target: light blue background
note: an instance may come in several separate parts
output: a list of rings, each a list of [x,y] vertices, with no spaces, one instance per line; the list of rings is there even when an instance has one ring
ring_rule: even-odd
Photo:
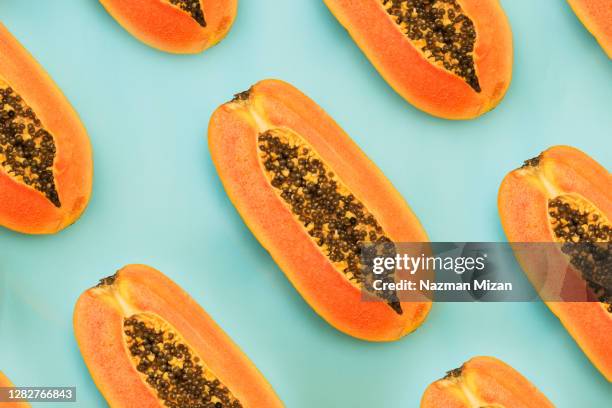
[[[262,78],[275,77],[292,82],[325,108],[381,168],[410,203],[434,241],[504,241],[496,209],[497,188],[504,174],[553,144],[570,144],[583,149],[608,168],[612,165],[611,134],[612,64],[562,0],[502,0],[513,27],[515,50],[514,81],[504,101],[495,111],[471,122],[451,122],[432,118],[407,104],[389,88],[322,3],[316,0],[241,0],[235,27],[220,45],[198,56],[174,56],[151,49],[131,37],[93,0],[4,0],[0,5],[0,19],[50,73],[78,111],[89,132],[95,152],[95,183],[90,207],[78,223],[54,237],[29,237],[0,228],[0,366],[17,384],[35,386],[77,386],[78,407],[105,406],[82,361],[71,330],[72,307],[79,293],[127,263],[147,263],[161,270],[190,292],[254,361],[289,407],[417,407],[426,385],[474,355],[495,355],[519,369],[560,408],[610,406],[612,389],[543,304],[437,304],[420,330],[393,344],[372,344],[352,339],[331,328],[308,307],[239,218],[225,194],[211,162],[205,139],[208,120],[214,108]]]

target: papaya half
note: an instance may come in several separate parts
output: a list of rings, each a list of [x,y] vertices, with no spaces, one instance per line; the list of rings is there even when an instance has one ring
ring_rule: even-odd
[[[608,380],[612,381],[612,283],[610,271],[612,252],[612,175],[591,157],[575,148],[567,146],[556,146],[548,149],[535,158],[527,161],[522,167],[509,173],[502,182],[498,197],[498,207],[502,225],[509,241],[521,243],[552,242],[562,246],[556,252],[556,258],[565,261],[593,294],[593,301],[558,301],[553,298],[543,299],[589,358]],[[523,252],[515,251],[518,260],[532,282],[538,279],[538,270]]]
[[[30,408],[31,406],[28,402],[4,402],[0,401],[0,408]],[[6,375],[0,370],[0,388],[5,388],[14,387],[14,385]],[[6,395],[1,395],[4,397]]]
[[[99,285],[84,292],[77,301],[74,313],[74,333],[83,358],[97,386],[112,408],[144,408],[155,407],[166,408],[199,407],[220,408],[261,407],[282,407],[281,403],[270,386],[253,364],[221,329],[189,295],[162,273],[146,265],[128,265],[114,275],[101,280]]]
[[[166,52],[184,54],[201,52],[221,41],[229,31],[235,19],[237,12],[238,0],[99,0],[113,18],[132,35],[149,46]]]
[[[345,28],[385,80],[405,99],[417,108],[435,116],[448,119],[470,119],[481,115],[497,106],[505,94],[511,82],[513,58],[512,34],[506,15],[497,0],[324,0],[330,10]]]
[[[75,111],[49,76],[8,31],[4,26],[0,24],[0,145],[0,225],[22,233],[39,234],[55,233],[76,221],[85,209],[91,194],[93,171],[92,151],[87,134]]]
[[[394,292],[369,302],[362,293],[367,277],[362,268],[362,243],[427,242],[427,236],[421,225],[404,200],[381,172],[338,125],[315,103],[293,86],[278,80],[263,80],[217,109],[212,116],[209,126],[209,147],[211,156],[227,194],[247,225],[284,272],[297,290],[317,313],[333,326],[345,333],[361,339],[376,341],[396,340],[418,327],[424,320],[431,306],[430,301],[400,301]]]
[[[431,384],[425,391],[421,401],[420,408],[470,408],[474,407],[525,408],[554,408],[553,404],[527,379],[509,365],[496,358],[479,356],[471,359],[460,368],[449,371],[445,377]]]
[[[607,54],[609,58],[612,58],[612,2],[609,0],[567,0],[571,7],[582,23],[593,35]]]

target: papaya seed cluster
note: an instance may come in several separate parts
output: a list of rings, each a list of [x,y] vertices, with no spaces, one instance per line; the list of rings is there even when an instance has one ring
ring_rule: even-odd
[[[149,317],[143,318],[137,315],[124,319],[124,332],[128,349],[133,359],[136,368],[145,378],[147,383],[156,391],[158,396],[168,408],[242,408],[241,404],[221,382],[208,370],[203,367],[199,358],[193,355],[192,351],[172,330],[167,328],[160,322],[156,322]]]
[[[294,214],[316,244],[333,264],[340,271],[355,285],[361,288],[372,278],[362,261],[362,250],[364,242],[376,243],[391,250],[395,247],[375,218],[355,196],[341,183],[337,177],[311,148],[297,134],[276,130],[262,133],[258,137],[258,146],[263,167],[270,183]],[[377,293],[400,315],[402,311],[396,292]],[[392,276],[382,277],[392,280]]]
[[[172,4],[178,7],[187,13],[202,27],[206,27],[207,23],[206,23],[200,0],[167,0]]]
[[[550,222],[557,241],[564,244],[561,249],[570,257],[571,263],[582,275],[597,296],[600,301],[608,305],[608,311],[612,314],[612,223],[593,205],[582,198],[567,196],[560,196],[550,200],[548,206]]]
[[[475,67],[474,52],[477,35],[473,21],[466,15],[457,0],[382,0],[383,7],[399,26],[402,31],[423,54],[429,60],[460,77],[465,80],[468,85],[477,92],[482,92]]]
[[[53,137],[43,126],[36,114],[26,103],[20,95],[0,78],[0,164],[3,170],[16,180],[32,187],[43,194],[54,205],[59,208],[61,204],[56,188],[53,170],[56,148]]]

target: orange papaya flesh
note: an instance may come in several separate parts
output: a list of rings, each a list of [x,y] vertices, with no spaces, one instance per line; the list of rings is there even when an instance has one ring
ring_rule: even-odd
[[[608,380],[612,380],[612,339],[609,335],[612,331],[612,288],[609,264],[612,251],[612,177],[608,171],[585,153],[568,146],[556,146],[547,150],[535,159],[528,160],[523,167],[508,174],[501,184],[498,199],[498,207],[503,228],[510,242],[548,242],[589,244],[576,246],[581,250],[557,251],[558,265],[567,262],[594,296],[594,302],[552,301],[546,302],[585,353]],[[530,278],[536,273],[533,264],[517,251],[517,258]]]
[[[281,403],[271,387],[252,363],[222,330],[189,295],[159,271],[145,265],[128,265],[113,276],[102,280],[99,285],[84,292],[77,302],[74,313],[74,331],[83,358],[97,386],[112,407],[179,407],[183,406],[228,407],[282,407]]]
[[[31,406],[28,402],[0,402],[0,408],[30,408]],[[14,385],[6,375],[0,370],[0,388],[5,388],[14,387]]]
[[[553,408],[554,406],[533,384],[512,367],[498,359],[491,357],[474,357],[459,368],[449,371],[445,377],[431,384],[425,391],[421,401],[420,408],[463,408],[482,407],[511,408]]]
[[[75,222],[85,209],[90,197],[93,172],[92,152],[87,134],[76,113],[54,83],[33,58],[4,27],[0,24],[0,150],[0,225],[19,232],[35,234],[54,233]]]
[[[237,0],[132,0],[128,2],[121,0],[99,0],[116,21],[135,37],[152,47],[171,53],[198,53],[216,44],[224,38],[229,31],[237,14]]]
[[[492,109],[501,101],[511,83],[513,53],[512,34],[506,15],[497,0],[324,0],[331,11],[352,37],[386,81],[405,99],[414,106],[435,116],[448,119],[468,119],[476,117]]]
[[[0,387],[13,387],[14,385],[6,375],[1,371],[0,372]]]
[[[277,80],[264,80],[217,109],[209,122],[209,146],[212,158],[228,196],[250,229],[271,255],[298,291],[320,316],[341,331],[358,338],[374,341],[396,340],[419,326],[425,318],[431,306],[429,301],[404,301],[397,298],[395,293],[387,293],[377,301],[363,300],[364,275],[361,270],[360,249],[362,242],[427,242],[427,236],[421,225],[404,200],[380,171],[337,124],[314,102],[291,85]]]
[[[582,23],[593,35],[607,54],[609,58],[612,58],[612,5],[609,0],[567,0],[571,7]]]

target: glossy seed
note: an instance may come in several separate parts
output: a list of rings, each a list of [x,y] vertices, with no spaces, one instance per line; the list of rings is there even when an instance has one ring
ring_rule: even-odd
[[[15,180],[30,186],[43,194],[54,205],[59,208],[61,204],[56,187],[53,169],[56,152],[56,145],[53,137],[44,127],[32,109],[28,106],[20,95],[4,81],[0,78],[0,167]]]
[[[172,4],[178,7],[189,14],[200,26],[205,27],[207,24],[204,15],[202,7],[199,0],[167,0]]]
[[[608,305],[608,311],[612,314],[612,223],[592,204],[581,198],[570,196],[560,196],[548,201],[549,220],[557,242],[563,243],[562,251],[570,257],[571,264],[580,272],[600,301]]]
[[[316,244],[339,271],[343,272],[347,279],[357,286],[370,288],[372,275],[364,264],[362,250],[366,242],[377,244],[387,244],[386,251],[395,253],[395,247],[375,218],[365,207],[343,184],[305,141],[293,133],[277,130],[261,133],[258,138],[258,147],[262,165],[270,183],[303,226]],[[399,315],[402,311],[396,293],[392,291],[378,293]],[[393,280],[393,270],[382,279]]]
[[[383,7],[413,44],[422,52],[429,61],[451,72],[465,80],[468,85],[477,92],[482,92],[475,67],[474,52],[477,35],[474,23],[464,12],[457,0],[382,0]]]
[[[135,315],[124,319],[124,331],[126,342],[135,367],[140,372],[144,379],[155,391],[166,407],[171,408],[241,408],[242,404],[232,395],[231,391],[216,378],[213,373],[202,365],[199,358],[195,356],[192,350],[179,339],[178,335],[173,332],[157,318],[141,315]]]

